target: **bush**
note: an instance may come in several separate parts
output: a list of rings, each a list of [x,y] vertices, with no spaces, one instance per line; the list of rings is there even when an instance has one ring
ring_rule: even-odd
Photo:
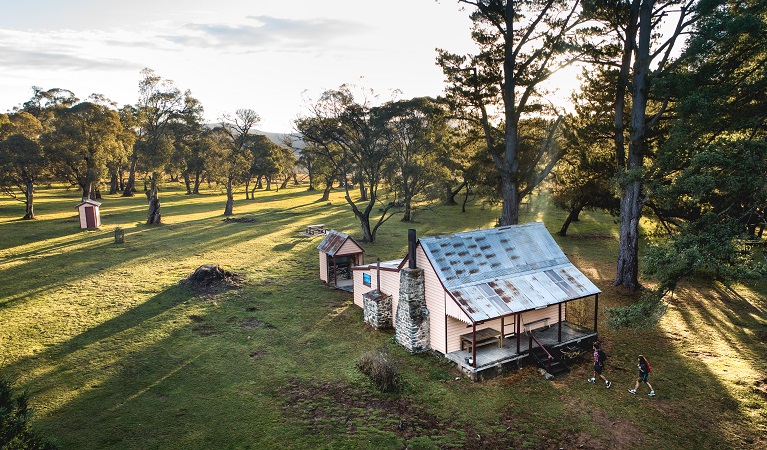
[[[56,446],[44,440],[31,429],[31,420],[33,416],[33,411],[29,406],[29,395],[25,392],[16,397],[13,396],[10,384],[0,378],[0,449],[56,450]]]
[[[379,349],[363,353],[357,361],[357,367],[363,374],[367,375],[378,389],[382,392],[395,392],[400,388],[401,380],[397,361],[392,358],[390,351],[386,348],[379,348]]]

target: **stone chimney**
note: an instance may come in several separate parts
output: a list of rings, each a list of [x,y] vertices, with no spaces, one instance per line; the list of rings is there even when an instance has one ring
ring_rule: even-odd
[[[429,312],[426,306],[424,276],[423,269],[418,268],[415,256],[416,242],[415,230],[411,229],[408,233],[408,251],[409,267],[400,269],[400,281],[399,300],[397,305],[395,335],[396,341],[411,353],[420,353],[430,350],[429,325]]]

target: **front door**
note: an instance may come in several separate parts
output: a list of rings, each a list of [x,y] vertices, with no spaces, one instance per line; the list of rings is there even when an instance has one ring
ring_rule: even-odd
[[[86,206],[85,209],[86,223],[86,227],[89,229],[96,228],[96,221],[95,208],[93,207]]]

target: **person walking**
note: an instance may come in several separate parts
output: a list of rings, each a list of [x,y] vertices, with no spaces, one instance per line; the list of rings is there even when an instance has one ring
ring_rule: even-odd
[[[606,353],[600,348],[599,342],[594,342],[593,347],[594,372],[594,376],[586,381],[591,383],[595,383],[597,377],[604,380],[606,388],[611,388],[611,382],[606,379],[602,373],[607,357]]]
[[[634,389],[627,390],[632,394],[636,394],[638,388],[641,382],[646,384],[650,390],[648,396],[655,396],[654,390],[648,379],[651,368],[645,357],[639,354],[638,359],[637,369],[638,367],[639,376],[636,382]]]

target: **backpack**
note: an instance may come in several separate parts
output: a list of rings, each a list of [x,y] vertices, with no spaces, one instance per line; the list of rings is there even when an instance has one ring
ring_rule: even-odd
[[[651,371],[651,367],[648,361],[645,358],[645,363],[647,370],[648,375]]]
[[[607,357],[606,353],[601,349],[599,349],[598,352],[598,360],[600,364],[600,365],[604,365],[605,361],[606,361]]]

